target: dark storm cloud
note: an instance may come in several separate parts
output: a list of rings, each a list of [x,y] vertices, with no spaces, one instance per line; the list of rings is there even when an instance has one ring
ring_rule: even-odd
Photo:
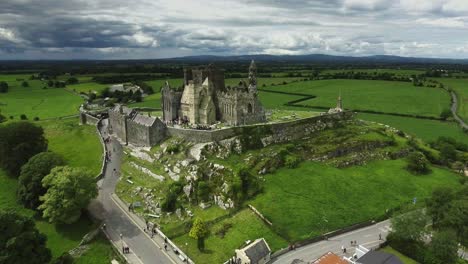
[[[0,58],[65,58],[69,57],[98,58],[141,58],[199,54],[250,54],[257,53],[290,54],[321,53],[349,55],[391,54],[395,55],[460,57],[460,52],[468,56],[468,36],[461,33],[466,31],[468,22],[468,3],[463,0],[401,0],[397,1],[375,0],[232,0],[217,1],[201,0],[195,1],[175,0],[0,0]]]

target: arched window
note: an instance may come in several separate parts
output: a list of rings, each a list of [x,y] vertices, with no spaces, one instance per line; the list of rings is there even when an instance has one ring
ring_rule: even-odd
[[[248,106],[248,113],[252,113],[253,112],[253,108],[251,103],[249,103]]]

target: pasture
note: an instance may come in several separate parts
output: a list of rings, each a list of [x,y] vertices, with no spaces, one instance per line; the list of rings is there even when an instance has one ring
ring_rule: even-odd
[[[65,116],[76,114],[80,105],[83,101],[82,98],[62,88],[42,88],[47,87],[46,83],[39,80],[28,80],[29,75],[0,75],[0,81],[6,81],[9,86],[9,92],[0,94],[0,107],[2,114],[8,117],[12,116],[14,119],[18,120],[21,114],[24,114],[31,120],[36,117],[43,119]],[[29,87],[21,87],[23,80],[28,81]]]
[[[299,103],[312,107],[335,107],[337,98],[340,93],[343,99],[343,105],[345,109],[373,111],[414,115],[438,117],[442,110],[450,106],[450,95],[439,88],[414,87],[411,83],[390,81],[368,80],[352,80],[335,79],[329,80],[310,81],[293,83],[285,85],[269,87],[270,90],[294,93],[300,93],[317,96],[315,98]]]
[[[468,122],[468,79],[459,79],[447,78],[443,78],[441,79],[437,79],[447,87],[453,89],[457,95],[458,101],[458,107],[457,112],[460,117],[466,122]]]
[[[43,121],[38,123],[40,125],[44,128],[45,134],[48,141],[49,150],[62,155],[65,159],[68,165],[76,167],[84,167],[96,175],[100,172],[102,161],[102,155],[103,151],[95,127],[90,125],[79,125],[79,121],[78,118],[70,118],[72,119]]]
[[[435,141],[439,137],[450,137],[455,139],[458,141],[468,144],[468,135],[454,122],[449,122],[425,119],[406,117],[388,115],[361,113],[357,114],[357,118],[385,124],[386,124],[403,131],[409,134],[420,138],[427,142]]]
[[[417,75],[424,74],[426,70],[410,69],[386,69],[382,68],[372,69],[361,69],[358,68],[354,69],[334,69],[321,71],[320,74],[330,74],[354,72],[356,73],[361,72],[369,74],[375,74],[375,75],[384,73],[388,73],[393,74],[397,76],[404,76],[409,77],[412,75]]]
[[[402,160],[389,160],[387,161],[374,161],[364,166],[356,166],[340,169],[320,163],[305,161],[296,169],[282,168],[274,173],[266,176],[264,191],[253,200],[252,204],[267,218],[273,223],[274,230],[284,238],[296,241],[312,237],[357,223],[383,216],[387,209],[391,209],[412,201],[413,197],[417,197],[420,202],[430,195],[432,189],[437,186],[459,186],[459,177],[445,169],[432,167],[432,171],[429,175],[415,176],[404,169],[406,162]]]

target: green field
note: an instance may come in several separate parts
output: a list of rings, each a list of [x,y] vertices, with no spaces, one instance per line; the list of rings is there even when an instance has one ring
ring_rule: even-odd
[[[77,118],[72,118],[70,119],[38,122],[44,129],[49,146],[49,150],[61,154],[70,166],[79,167],[84,167],[91,171],[93,174],[97,175],[100,171],[102,163],[102,153],[103,151],[95,127],[90,125],[79,125],[79,122]]]
[[[423,70],[403,69],[384,69],[381,68],[377,69],[341,69],[325,70],[319,73],[324,74],[332,74],[346,72],[362,72],[372,74],[388,73],[397,75],[398,76],[406,76],[417,75],[425,73],[425,71]]]
[[[0,109],[3,115],[8,116],[6,117],[13,116],[17,121],[22,113],[32,120],[35,116],[43,119],[64,116],[76,114],[80,105],[83,101],[82,98],[62,88],[51,88],[43,89],[45,85],[41,80],[28,80],[29,75],[0,75],[0,81],[6,81],[9,85],[10,88],[8,92],[4,94],[0,94]],[[28,87],[21,87],[22,79],[27,80],[30,86]]]
[[[288,246],[288,242],[274,233],[249,209],[244,209],[236,214],[231,218],[222,221],[210,227],[211,234],[205,241],[205,251],[200,253],[197,248],[197,242],[186,234],[173,240],[184,252],[185,250],[195,263],[224,263],[228,258],[234,254],[234,250],[242,247],[244,242],[248,240],[253,241],[258,238],[265,238],[273,252]],[[226,222],[233,225],[226,233],[224,237],[216,234],[216,230],[219,230]]]
[[[101,164],[102,150],[94,126],[79,126],[77,118],[65,120],[43,121],[38,123],[44,128],[49,145],[49,149],[64,156],[68,164],[72,166],[86,167],[95,174],[99,173]],[[39,230],[47,236],[47,246],[51,249],[54,259],[77,246],[85,234],[97,226],[87,218],[83,217],[78,222],[71,225],[57,225],[51,224],[39,218],[36,219],[36,224]],[[8,176],[0,169],[0,209],[5,210],[12,210],[28,216],[33,216],[34,212],[21,206],[16,199],[17,180]],[[103,241],[90,243],[89,255],[93,255],[97,256],[114,254],[109,250],[110,245],[105,246]],[[88,257],[88,261],[79,263],[103,263],[101,259],[95,259],[94,262]]]
[[[105,84],[100,84],[92,82],[83,82],[85,83],[81,83],[72,85],[67,85],[67,89],[78,93],[83,92],[83,93],[96,92],[98,93],[105,89],[107,87],[109,87],[109,85]]]
[[[443,83],[446,86],[454,90],[457,95],[458,101],[458,107],[457,112],[461,118],[467,122],[468,122],[468,79],[460,79],[447,78],[443,78],[438,80]]]
[[[363,166],[355,166],[343,169],[338,169],[321,163],[311,162],[304,162],[296,169],[281,169],[274,173],[266,176],[264,191],[253,200],[252,204],[272,222],[275,230],[284,237],[294,241],[301,240],[384,215],[385,211],[409,202],[416,196],[421,202],[430,194],[432,189],[437,186],[459,186],[458,176],[444,169],[432,168],[433,172],[427,175],[421,176],[412,175],[404,169],[406,162],[402,160],[390,160],[388,161],[375,161]]]
[[[442,136],[447,137],[451,137],[457,140],[468,144],[468,134],[464,133],[460,127],[455,122],[445,122],[434,120],[405,117],[387,115],[360,113],[358,113],[357,118],[381,123],[389,125],[412,135],[420,138],[428,142],[435,141],[437,138]]]
[[[301,93],[318,96],[317,97],[300,103],[307,106],[329,107],[335,107],[338,95],[341,93],[343,100],[343,105],[346,109],[361,110],[369,110],[382,112],[406,114],[438,117],[443,109],[449,108],[450,102],[450,98],[449,94],[440,89],[420,87],[416,87],[409,83],[403,82],[368,80],[348,80],[338,79],[334,80],[327,80],[300,82],[279,86],[269,87],[270,90],[297,93]]]

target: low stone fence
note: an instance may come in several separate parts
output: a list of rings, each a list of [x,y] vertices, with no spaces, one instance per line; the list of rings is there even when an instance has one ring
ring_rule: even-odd
[[[253,206],[249,204],[248,207],[259,217],[267,224],[270,226],[274,226],[272,225],[274,224],[265,217]]]
[[[83,124],[89,124],[96,125],[101,120],[89,114],[84,112],[80,112],[80,123]]]
[[[271,141],[278,142],[299,139],[309,134],[332,126],[341,121],[347,120],[353,117],[354,113],[350,111],[343,112],[332,114],[328,114],[284,122],[259,124],[225,128],[214,130],[202,130],[168,127],[168,136],[174,136],[181,137],[189,141],[199,143],[219,141],[239,135],[256,135],[266,136],[271,135]]]

